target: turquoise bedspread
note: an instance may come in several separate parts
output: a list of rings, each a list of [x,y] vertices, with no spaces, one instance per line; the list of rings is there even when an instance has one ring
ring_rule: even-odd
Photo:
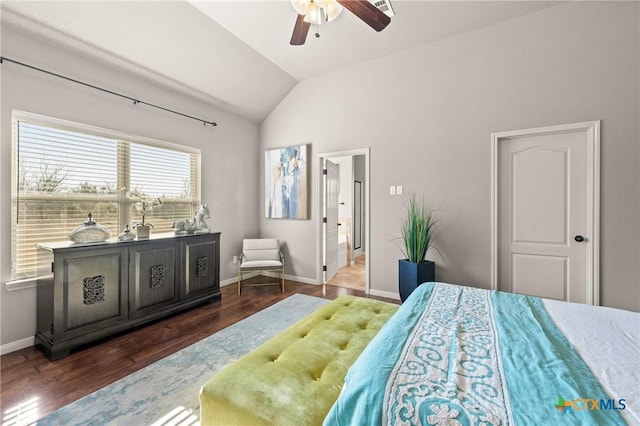
[[[618,412],[611,409],[589,409],[589,401],[583,403],[585,409],[557,408],[563,399],[609,400],[607,394],[581,358],[552,321],[539,298],[440,283],[427,283],[418,287],[369,345],[348,372],[341,395],[325,420],[324,425],[531,425],[556,424],[607,425],[626,424]]]

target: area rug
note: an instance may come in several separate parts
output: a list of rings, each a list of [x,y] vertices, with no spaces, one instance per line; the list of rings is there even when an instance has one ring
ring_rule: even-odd
[[[295,294],[206,338],[58,410],[38,420],[36,425],[121,425],[132,426],[155,425],[199,425],[199,389],[203,383],[221,369],[320,307],[330,302],[325,299],[299,294]]]

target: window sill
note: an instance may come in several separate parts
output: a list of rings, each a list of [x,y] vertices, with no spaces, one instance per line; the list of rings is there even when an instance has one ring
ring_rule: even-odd
[[[29,278],[31,279],[26,279],[7,282],[5,283],[5,287],[7,291],[14,291],[23,290],[31,288],[35,288],[37,286],[37,282],[36,278]]]

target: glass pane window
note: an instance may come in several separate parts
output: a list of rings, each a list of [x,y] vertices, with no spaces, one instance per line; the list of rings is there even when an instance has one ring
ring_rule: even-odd
[[[115,194],[117,181],[117,141],[69,131],[65,131],[30,123],[18,122],[19,190],[29,193],[74,193]]]
[[[27,119],[13,119],[13,151],[14,171],[12,214],[12,279],[30,278],[36,276],[36,244],[44,242],[66,241],[74,228],[86,221],[90,211],[93,219],[109,229],[112,237],[116,237],[126,225],[142,221],[141,201],[161,200],[145,212],[144,222],[153,225],[154,232],[170,232],[174,219],[192,218],[199,201],[200,152],[196,150],[157,141],[149,141],[112,132],[116,137],[109,137],[109,131],[81,125],[74,129],[73,123],[61,122],[58,127],[55,119],[30,119],[26,113]]]
[[[131,155],[130,182],[131,188],[138,192],[150,196],[168,198],[187,198],[191,196],[191,178],[192,156],[188,153],[131,143],[130,148]],[[158,161],[162,162],[159,168]]]

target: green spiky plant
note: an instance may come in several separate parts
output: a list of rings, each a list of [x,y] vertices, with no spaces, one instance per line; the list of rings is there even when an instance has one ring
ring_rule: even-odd
[[[411,263],[420,263],[424,261],[432,240],[433,228],[435,224],[431,210],[427,208],[423,200],[419,203],[414,193],[410,193],[405,201],[405,211],[406,215],[401,224],[401,230],[404,246],[403,253]]]

